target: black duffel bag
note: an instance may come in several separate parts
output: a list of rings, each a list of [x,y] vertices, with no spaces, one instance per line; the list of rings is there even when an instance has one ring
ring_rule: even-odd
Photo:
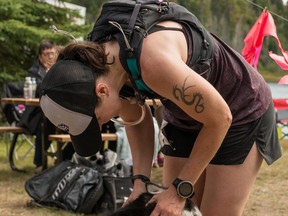
[[[130,177],[107,176],[101,166],[93,165],[87,160],[81,160],[81,165],[71,161],[64,161],[55,166],[43,171],[27,180],[25,184],[25,189],[31,198],[33,203],[43,207],[54,207],[72,212],[88,214],[95,213],[113,212],[124,203],[125,198],[129,196],[133,187]]]

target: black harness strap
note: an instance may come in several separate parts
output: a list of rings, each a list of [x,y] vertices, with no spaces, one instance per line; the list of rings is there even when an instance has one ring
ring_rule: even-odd
[[[134,28],[139,12],[141,7],[141,3],[136,3],[132,13],[131,18],[128,25],[127,33],[128,41],[130,41],[132,33],[133,33]]]

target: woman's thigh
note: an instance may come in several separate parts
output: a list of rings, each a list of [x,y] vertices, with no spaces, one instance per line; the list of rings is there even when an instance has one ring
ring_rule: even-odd
[[[262,157],[258,151],[256,145],[254,144],[243,164],[237,165],[215,165],[209,164],[206,170],[206,176],[205,183],[201,205],[200,209],[204,216],[211,216],[209,215],[217,216],[232,216],[241,216],[249,196],[250,191],[252,186],[255,181],[257,174],[261,166],[263,160]]]

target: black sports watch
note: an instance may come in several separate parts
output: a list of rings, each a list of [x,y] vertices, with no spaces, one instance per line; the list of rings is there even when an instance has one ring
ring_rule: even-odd
[[[194,189],[193,184],[189,181],[182,180],[178,178],[176,178],[173,182],[172,184],[175,186],[177,193],[180,197],[185,198],[185,199],[193,197],[194,193]]]

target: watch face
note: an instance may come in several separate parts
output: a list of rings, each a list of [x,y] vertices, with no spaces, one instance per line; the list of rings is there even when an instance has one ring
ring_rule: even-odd
[[[184,197],[188,197],[192,195],[193,191],[193,186],[190,182],[184,181],[182,182],[178,185],[178,189],[179,195],[183,196]]]

